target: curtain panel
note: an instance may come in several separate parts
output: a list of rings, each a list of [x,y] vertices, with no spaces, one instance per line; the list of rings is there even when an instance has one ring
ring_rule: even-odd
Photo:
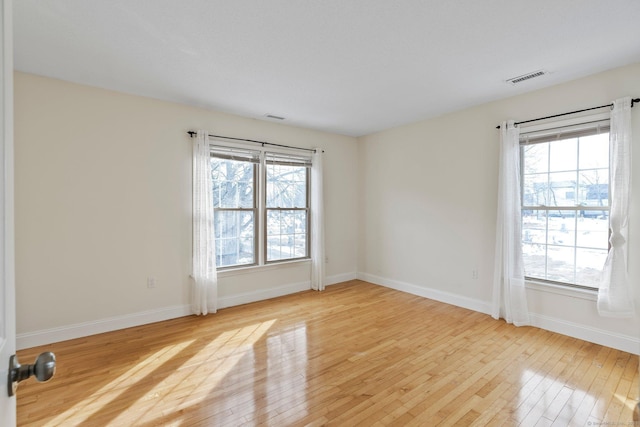
[[[500,134],[499,180],[494,275],[492,309],[492,317],[496,319],[503,318],[508,322],[518,326],[530,325],[524,278],[524,267],[521,242],[520,155],[519,130],[512,121],[501,123]]]
[[[323,174],[323,154],[322,149],[316,148],[312,157],[311,176],[311,233],[310,238],[311,248],[311,288],[315,290],[321,291],[325,289],[325,248],[324,225]]]
[[[598,311],[601,316],[612,317],[632,317],[635,313],[633,303],[633,294],[627,273],[628,261],[629,214],[631,188],[631,97],[626,97],[615,100],[611,114],[610,139],[610,197],[611,201],[610,212],[610,249],[603,269],[598,293],[597,304]]]
[[[192,225],[192,241],[193,245],[192,252],[192,272],[193,280],[191,298],[192,313],[199,315],[204,315],[217,312],[217,286],[216,253],[214,231],[213,186],[211,175],[210,150],[208,139],[208,132],[199,130],[193,141],[192,176],[193,180],[192,195],[193,210]]]

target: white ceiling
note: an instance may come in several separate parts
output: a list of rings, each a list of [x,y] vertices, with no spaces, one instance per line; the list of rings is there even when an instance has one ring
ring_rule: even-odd
[[[266,120],[266,113],[287,118],[283,123],[354,136],[358,136],[544,87],[627,64],[640,62],[640,0],[277,0],[15,0],[14,4],[15,66],[17,70],[119,91],[198,106]],[[551,74],[513,87],[505,79],[541,69]]]

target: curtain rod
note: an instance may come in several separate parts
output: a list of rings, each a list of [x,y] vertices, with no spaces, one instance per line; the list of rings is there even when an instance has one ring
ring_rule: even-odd
[[[515,122],[514,125],[517,125],[537,121],[558,117],[588,111],[608,107],[613,107],[613,103],[610,104],[589,108],[568,112],[539,118],[527,120],[525,121]],[[631,100],[631,107],[633,107],[635,103],[640,103],[640,98],[636,98]],[[501,126],[499,125],[495,127],[500,130]]]
[[[311,149],[291,146],[260,141],[248,139],[239,138],[222,136],[218,135],[208,134],[208,137],[219,138],[233,140],[249,142],[261,144],[263,146],[267,145],[291,149],[302,150],[316,153],[316,149]],[[198,133],[194,131],[188,131],[187,133],[192,137],[193,137]],[[324,152],[324,150],[321,151]]]

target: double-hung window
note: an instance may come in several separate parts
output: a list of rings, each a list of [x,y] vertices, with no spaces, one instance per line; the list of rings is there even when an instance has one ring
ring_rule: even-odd
[[[527,278],[589,288],[597,288],[600,274],[608,253],[609,223],[609,121],[593,121],[593,122],[526,133],[522,131],[520,136],[521,152],[522,242],[525,274]]]
[[[214,229],[216,249],[216,266],[225,267],[257,264],[257,259],[257,197],[258,167],[260,160],[260,152],[219,146],[211,146],[211,170],[213,183]]]
[[[311,158],[307,156],[266,151],[262,149],[252,150],[232,145],[211,145],[211,175],[213,183],[214,227],[216,250],[216,264],[218,268],[252,266],[305,258],[309,258],[309,243],[310,199],[309,195]]]
[[[309,257],[308,233],[309,227],[309,175],[311,163],[308,158],[271,153],[266,153],[266,262]]]

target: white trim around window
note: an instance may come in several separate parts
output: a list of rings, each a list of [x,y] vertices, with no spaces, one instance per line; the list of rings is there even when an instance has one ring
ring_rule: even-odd
[[[605,166],[598,161],[596,166],[587,166],[589,157],[585,157],[580,150],[593,145],[588,139],[581,143],[581,138],[602,133],[608,134],[610,113],[601,113],[529,126],[522,126],[520,130],[520,141],[522,153],[521,168],[523,234],[522,241],[525,258],[525,276],[529,288],[550,291],[564,287],[576,289],[572,296],[581,295],[582,291],[591,296],[597,288],[599,273],[593,267],[599,263],[599,258],[585,263],[586,256],[606,258],[608,238],[609,197],[608,162],[608,137],[604,151]],[[608,185],[594,206],[590,205],[592,186],[600,190],[603,185]],[[590,173],[607,172],[595,184],[589,180]],[[565,254],[573,253],[573,260],[566,260],[560,255]],[[584,221],[599,221],[598,225],[588,225]],[[583,264],[588,266],[587,270],[579,266]],[[573,274],[564,270],[570,267]],[[575,151],[564,153],[569,148]],[[601,234],[602,239],[594,241]],[[600,184],[604,179],[607,184]]]

